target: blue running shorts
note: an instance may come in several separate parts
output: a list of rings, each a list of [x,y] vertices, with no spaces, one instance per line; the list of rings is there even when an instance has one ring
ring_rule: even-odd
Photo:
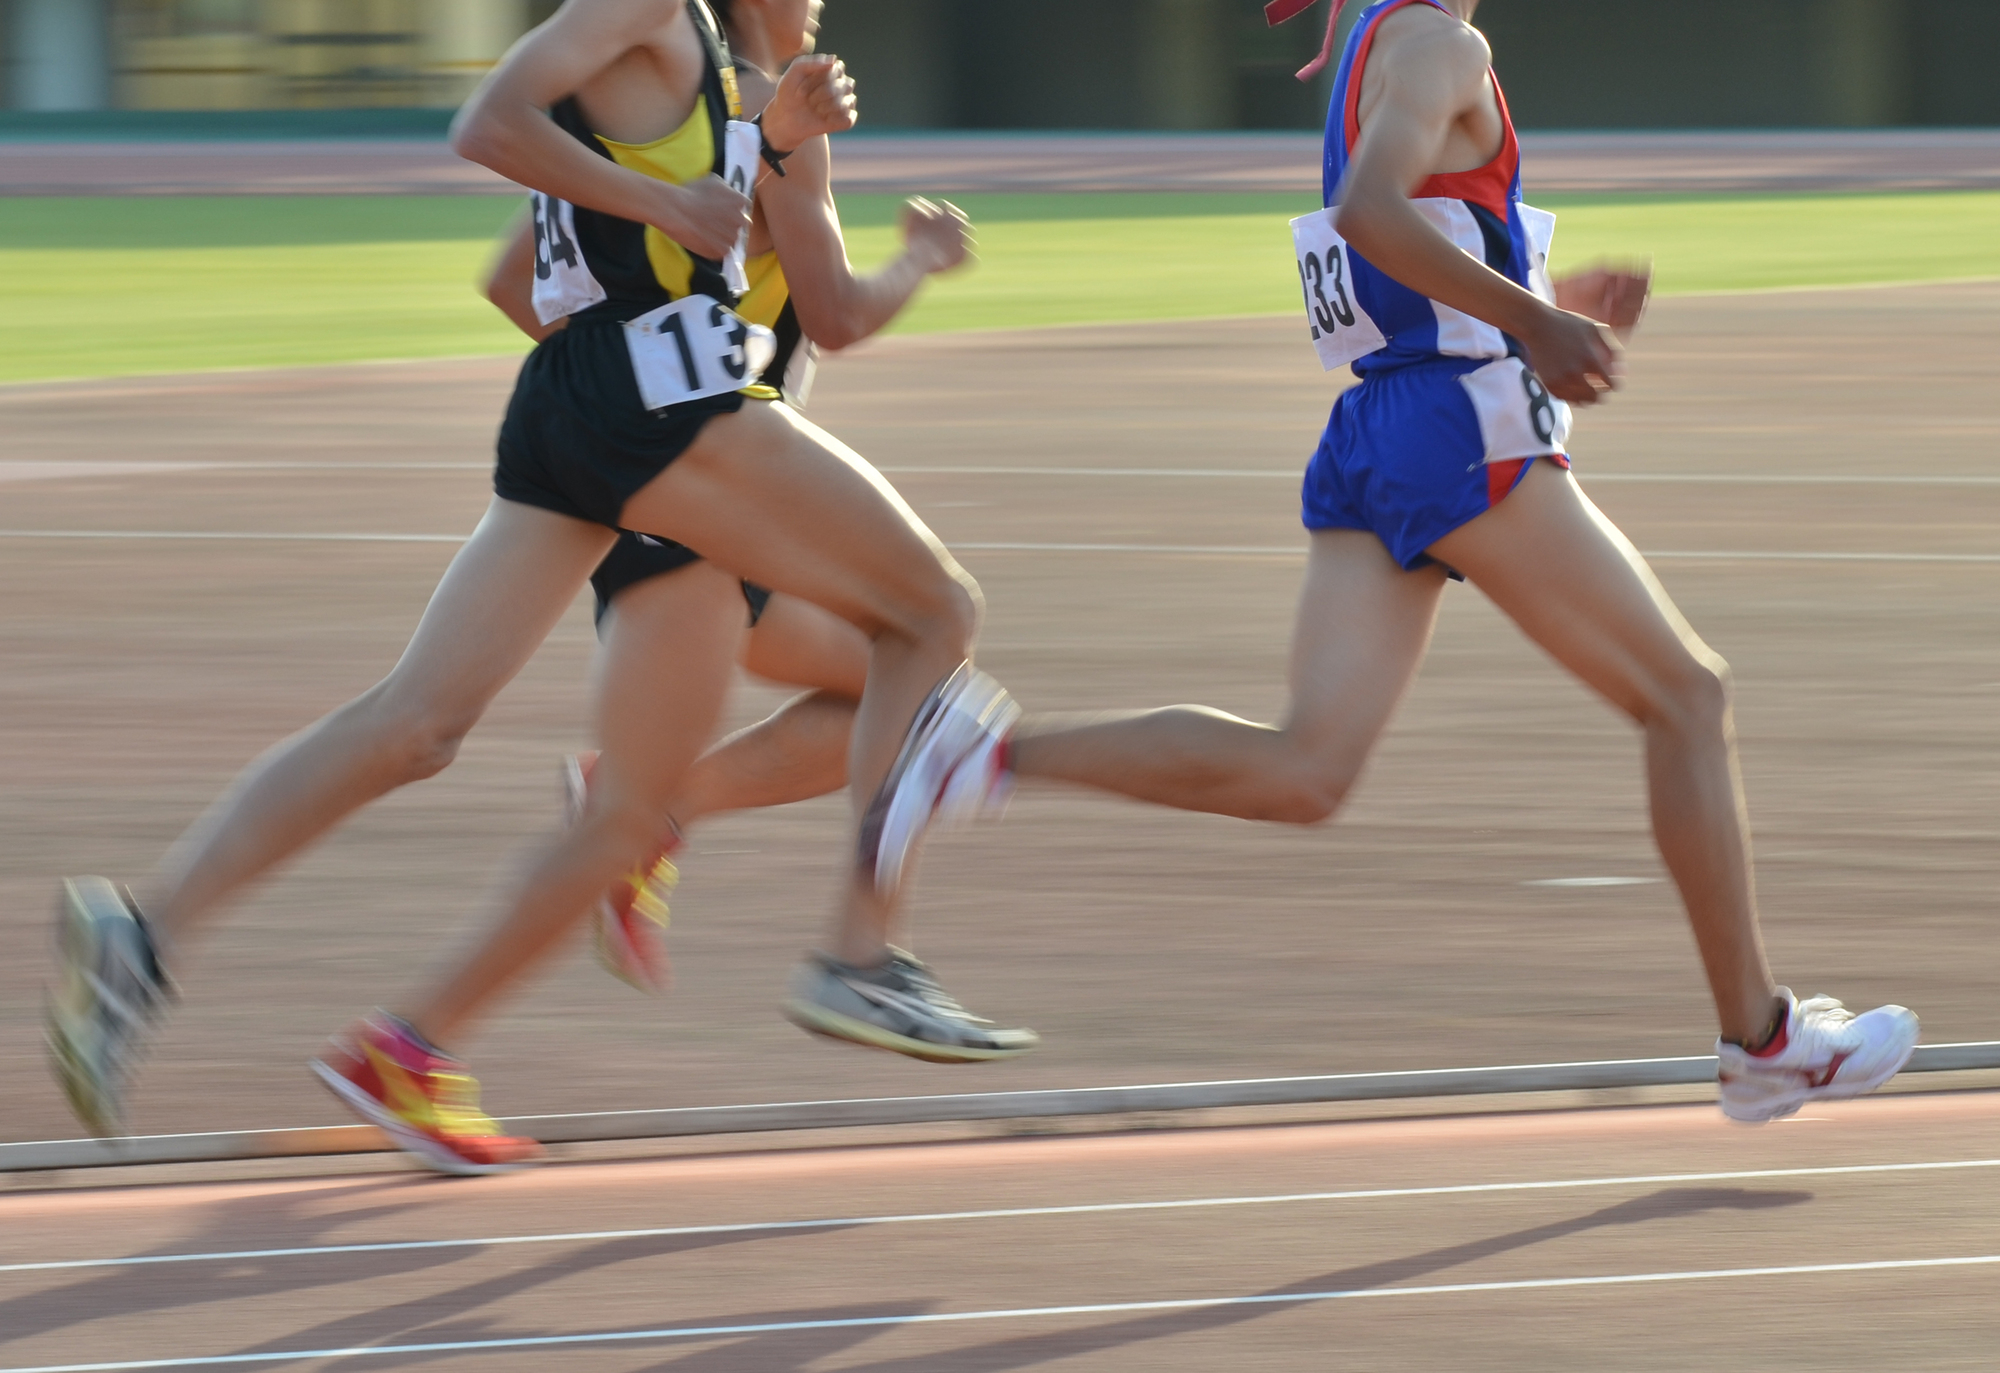
[[[1432,561],[1424,551],[1436,541],[1494,506],[1514,488],[1534,460],[1518,458],[1489,462],[1478,416],[1460,377],[1493,361],[1485,358],[1442,358],[1370,374],[1339,397],[1303,481],[1302,518],[1307,530],[1354,529],[1375,533],[1401,567],[1412,571]],[[1558,452],[1551,459],[1567,468],[1569,459]]]

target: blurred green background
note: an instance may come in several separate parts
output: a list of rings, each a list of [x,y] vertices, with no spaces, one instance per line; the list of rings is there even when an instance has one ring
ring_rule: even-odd
[[[520,203],[507,197],[236,197],[12,198],[0,202],[0,381],[518,352],[527,345],[475,291],[474,283]],[[962,196],[978,228],[979,264],[933,283],[894,329],[917,332],[1289,312],[1298,306],[1286,219],[1316,207],[1309,195],[1132,193]],[[2000,192],[1829,195],[1550,195],[1537,200],[1560,215],[1554,251],[1559,270],[1603,257],[1653,257],[1662,294],[1936,280],[2000,275]],[[867,267],[896,251],[895,196],[854,195],[840,201],[854,261]]]

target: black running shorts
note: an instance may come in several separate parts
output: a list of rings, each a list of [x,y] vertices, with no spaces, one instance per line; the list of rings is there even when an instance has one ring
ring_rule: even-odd
[[[621,530],[617,541],[592,575],[591,583],[596,596],[595,618],[600,624],[615,598],[629,587],[657,576],[665,575],[700,560],[700,555],[680,543]],[[745,580],[740,584],[749,609],[749,626],[754,628],[764,612],[772,592]]]
[[[614,318],[575,319],[539,344],[522,367],[499,434],[494,489],[500,497],[616,528],[626,502],[690,447],[709,418],[738,411],[747,398],[733,391],[650,413],[641,402],[620,322]]]

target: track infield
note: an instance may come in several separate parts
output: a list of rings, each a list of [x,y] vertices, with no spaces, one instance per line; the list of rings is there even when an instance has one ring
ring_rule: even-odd
[[[0,382],[384,359],[519,354],[523,341],[472,290],[517,202],[499,197],[231,196],[0,199],[0,310],[12,326],[0,340]],[[981,262],[975,269],[935,282],[895,328],[916,333],[1284,313],[1298,308],[1285,220],[1317,206],[1310,194],[1106,194],[977,194],[960,198],[979,226]],[[1653,256],[1662,295],[2000,276],[2000,191],[1938,193],[1690,196],[1549,194],[1537,200],[1561,215],[1557,264]],[[856,262],[873,265],[896,251],[895,196],[855,195],[841,201]]]

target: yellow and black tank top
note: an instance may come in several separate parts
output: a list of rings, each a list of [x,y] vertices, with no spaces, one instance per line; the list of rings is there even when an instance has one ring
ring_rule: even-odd
[[[732,306],[736,299],[717,260],[699,257],[651,226],[537,194],[534,206],[537,236],[537,309],[542,311],[544,298],[554,296],[581,308],[559,310],[568,317],[626,319],[688,294],[705,294]],[[700,95],[683,125],[662,138],[646,144],[625,144],[594,133],[574,95],[561,100],[549,112],[557,125],[595,153],[629,169],[674,184],[688,184],[724,166],[727,122],[740,112],[740,100],[726,40],[704,0],[687,0],[688,11],[703,44],[705,59]],[[573,278],[551,292],[552,276]]]

